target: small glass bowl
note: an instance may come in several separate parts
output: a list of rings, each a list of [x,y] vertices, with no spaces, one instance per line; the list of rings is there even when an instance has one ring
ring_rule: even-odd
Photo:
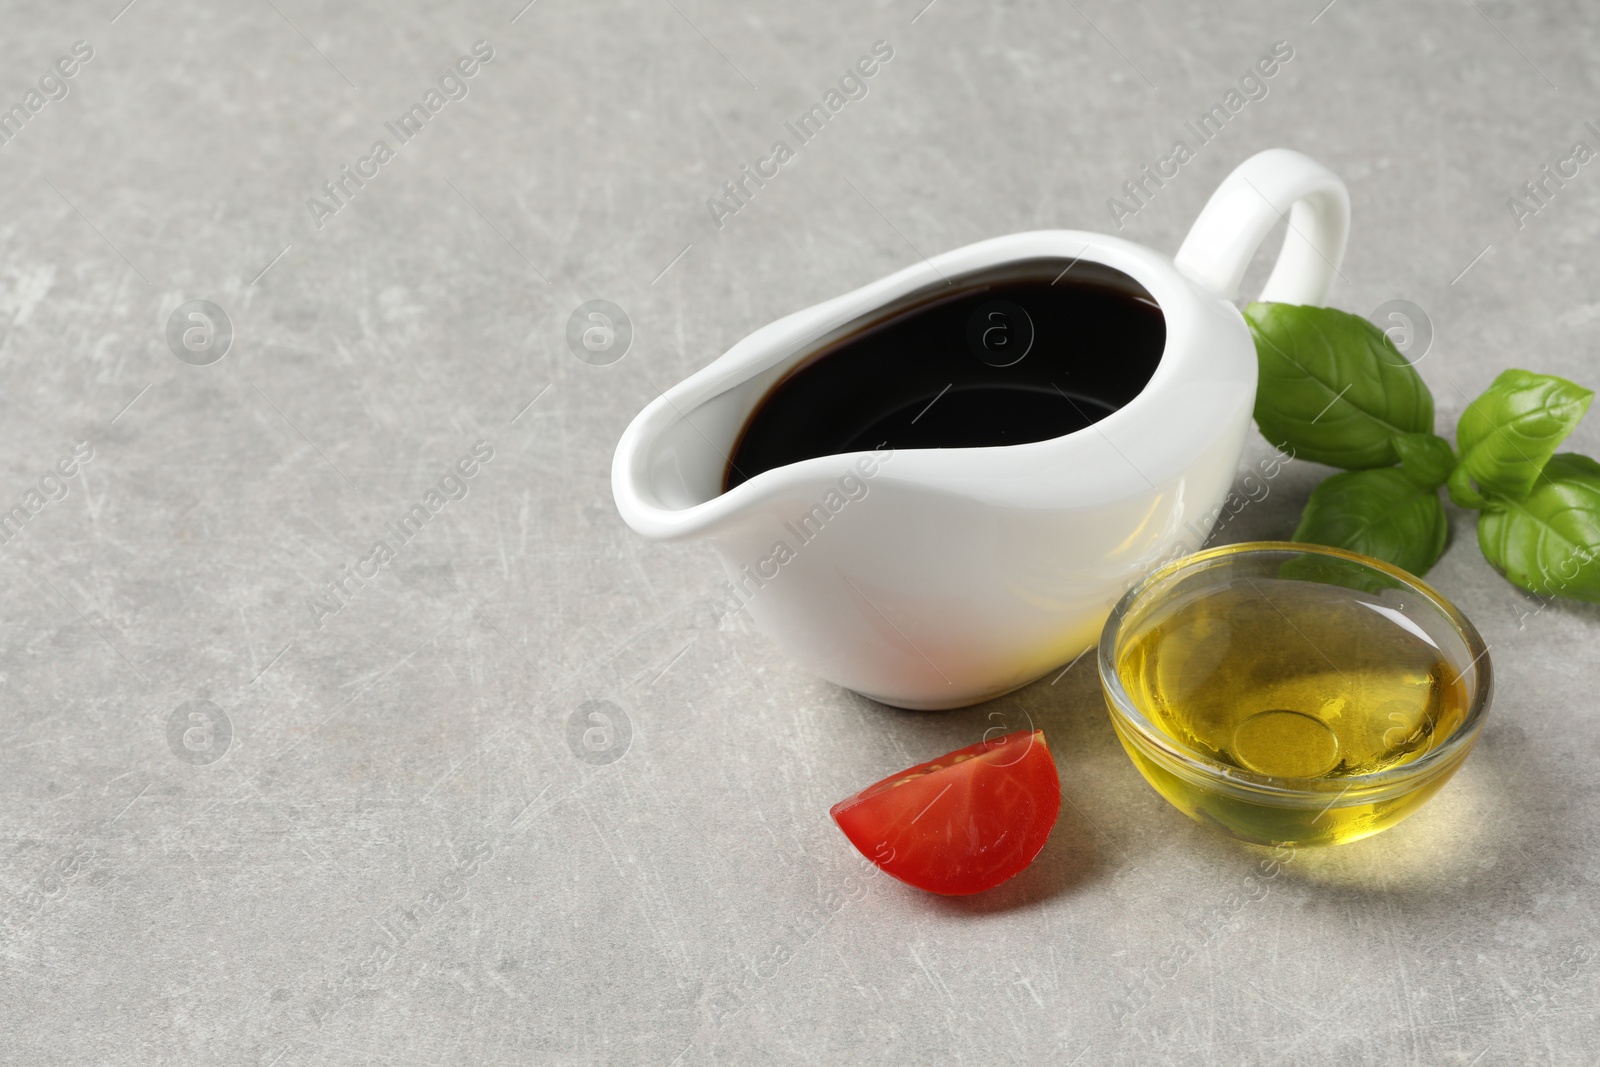
[[[1158,569],[1128,591],[1108,617],[1098,650],[1099,671],[1113,726],[1137,769],[1162,796],[1190,817],[1251,843],[1287,846],[1316,846],[1354,841],[1390,827],[1413,813],[1452,776],[1475,744],[1490,704],[1493,677],[1486,647],[1473,625],[1438,593],[1412,575],[1379,560],[1335,548],[1287,542],[1253,542],[1200,551]],[[1219,760],[1184,743],[1156,727],[1126,689],[1117,669],[1125,651],[1175,608],[1254,580],[1287,580],[1338,586],[1432,644],[1466,687],[1466,711],[1458,726],[1415,759],[1369,773],[1307,778],[1261,775]]]

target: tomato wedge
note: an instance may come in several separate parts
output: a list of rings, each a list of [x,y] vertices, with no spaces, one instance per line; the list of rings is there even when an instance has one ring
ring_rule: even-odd
[[[1060,780],[1042,730],[1024,730],[964,748],[882,780],[834,806],[829,813],[853,845],[884,872],[914,887],[944,895],[967,895],[997,886],[1028,866],[1043,847],[1057,819],[1060,806]]]

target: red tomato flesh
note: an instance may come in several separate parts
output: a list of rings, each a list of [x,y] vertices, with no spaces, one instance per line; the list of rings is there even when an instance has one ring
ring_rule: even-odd
[[[1061,784],[1042,730],[1024,730],[964,748],[884,779],[834,806],[829,812],[854,847],[886,873],[917,888],[945,895],[967,895],[997,886],[1027,867],[1042,849],[1059,815]]]

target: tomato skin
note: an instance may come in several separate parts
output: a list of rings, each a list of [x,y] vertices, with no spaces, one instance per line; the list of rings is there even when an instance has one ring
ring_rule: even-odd
[[[884,872],[914,887],[945,895],[967,895],[995,887],[1026,868],[1042,849],[1058,817],[1061,797],[1058,774],[1042,730],[1024,730],[964,748],[890,776],[835,805],[829,813],[853,845]]]

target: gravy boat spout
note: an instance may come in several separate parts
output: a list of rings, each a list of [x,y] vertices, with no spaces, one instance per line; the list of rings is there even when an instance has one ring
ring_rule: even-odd
[[[1337,177],[1300,153],[1272,149],[1245,162],[1212,197],[1175,260],[1119,238],[1067,229],[1016,234],[962,247],[772,323],[657,398],[626,428],[615,454],[611,479],[619,513],[634,530],[655,540],[701,540],[713,546],[726,571],[715,598],[728,610],[747,609],[765,633],[819,675],[878,701],[914,709],[975,704],[1025,685],[1092,647],[1112,606],[1143,574],[1203,544],[1231,486],[1250,421],[1257,379],[1253,342],[1232,298],[1253,252],[1276,222],[1292,211],[1288,233],[1264,299],[1320,304],[1344,250],[1349,198]],[[1071,273],[1075,282],[1114,290],[1159,309],[1166,333],[1153,372],[1131,400],[1080,430],[1040,441],[982,447],[879,448],[810,458],[764,470],[724,489],[743,429],[774,387],[809,357],[864,329],[952,293],[1017,279]],[[1115,349],[1093,358],[1117,360]]]

